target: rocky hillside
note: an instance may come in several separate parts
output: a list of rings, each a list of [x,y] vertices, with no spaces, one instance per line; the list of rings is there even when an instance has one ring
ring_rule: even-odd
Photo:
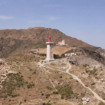
[[[0,30],[0,105],[105,105],[105,54],[105,50],[102,49],[97,47],[92,47],[92,46],[74,38],[67,36],[58,30],[54,29],[44,28],[29,28],[31,29],[21,30]],[[54,51],[56,55],[60,55],[65,53],[72,54],[70,53],[75,54],[77,55],[74,55],[58,57],[60,59],[57,59],[51,62],[48,62],[41,60],[45,58],[46,46],[45,42],[49,39],[47,39],[48,35],[52,35],[52,40],[56,43],[62,40],[63,39],[65,39],[67,44],[70,46],[76,46],[78,47],[74,47],[54,46],[53,52]],[[36,53],[36,50],[38,50],[38,53]]]
[[[33,27],[35,28],[23,29],[18,30],[14,29],[8,30],[9,29],[4,30],[0,30],[0,57],[8,57],[9,55],[25,53],[26,52],[30,49],[35,48],[42,48],[46,47],[46,46],[45,42],[49,39],[47,39],[48,35],[51,35],[52,37],[52,41],[56,43],[62,40],[63,39],[65,39],[66,43],[70,46],[85,47],[90,47],[92,46],[82,41],[75,38],[73,38],[69,36],[67,36],[63,33],[56,29],[47,28],[39,27]]]
[[[4,59],[0,60],[0,105],[105,105],[105,68],[103,67],[97,62],[93,59],[88,57],[87,56],[82,54],[82,57],[81,55],[73,56],[79,65],[75,65],[68,62],[68,59],[70,62],[70,58],[64,58],[60,59],[50,62],[46,62],[42,61],[38,62],[34,59],[33,59],[28,56],[14,58]],[[97,64],[99,65],[98,68],[97,66],[96,68]]]
[[[103,64],[104,66],[105,64],[105,50],[101,48],[96,47],[92,48],[85,48],[87,47],[83,48],[83,49],[87,55],[99,62]]]

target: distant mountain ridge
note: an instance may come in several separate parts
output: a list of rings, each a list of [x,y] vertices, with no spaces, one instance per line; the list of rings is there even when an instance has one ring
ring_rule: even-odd
[[[33,27],[35,28],[22,29],[18,30],[14,29],[10,29],[0,30],[0,57],[6,57],[10,55],[12,53],[22,53],[27,52],[27,50],[34,48],[42,48],[46,47],[46,43],[45,43],[48,39],[48,35],[51,35],[52,37],[52,41],[56,43],[57,43],[63,39],[64,39],[66,43],[70,46],[85,47],[92,47],[92,46],[82,41],[75,38],[73,38],[69,36],[68,36],[56,29],[47,28],[41,27]]]

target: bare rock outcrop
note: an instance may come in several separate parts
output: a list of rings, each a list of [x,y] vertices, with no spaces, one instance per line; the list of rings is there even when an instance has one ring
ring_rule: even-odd
[[[104,66],[105,64],[105,50],[101,48],[97,47],[92,47],[94,48],[90,47],[92,48],[87,47],[89,48],[83,48],[83,49],[87,55],[99,62],[103,64]]]

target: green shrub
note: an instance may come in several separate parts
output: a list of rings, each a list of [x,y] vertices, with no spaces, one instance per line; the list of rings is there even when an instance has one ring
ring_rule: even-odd
[[[100,102],[99,105],[105,105],[103,102]]]
[[[56,59],[61,58],[61,56],[54,54],[54,58]]]
[[[73,79],[71,76],[70,79]]]
[[[93,85],[95,85],[95,83],[90,84]]]
[[[46,54],[41,53],[39,54],[38,52],[38,55],[42,56],[46,56]]]
[[[90,71],[86,70],[86,74],[87,73]]]
[[[46,94],[46,98],[49,98],[50,96],[50,94]]]
[[[17,88],[19,88],[25,85],[25,82],[22,75],[20,74],[22,73],[9,73],[8,75],[7,73],[7,78],[4,82],[3,81],[1,85],[4,87],[0,90],[0,97],[5,97],[5,98],[9,96],[16,97],[14,96],[19,96],[17,95],[13,95],[13,91]]]
[[[46,105],[51,105],[51,103],[47,103]]]
[[[83,67],[85,67],[90,66],[88,64],[84,64]]]
[[[62,78],[62,76],[58,77],[61,78]]]
[[[36,74],[36,71],[34,71],[33,74]]]
[[[12,95],[12,97],[16,97],[20,95],[19,94],[16,94]]]
[[[81,96],[84,97],[85,97],[85,93],[81,93]]]
[[[69,98],[74,94],[71,87],[69,86],[62,86],[64,87],[60,86],[62,87],[58,86],[56,87],[57,89],[59,94],[61,94],[61,98],[67,97],[66,98],[68,97]]]
[[[93,68],[95,69],[92,70],[88,72],[93,75],[97,75],[96,71],[97,73],[97,69]]]
[[[44,96],[43,92],[41,95]]]
[[[31,77],[28,78],[31,79]]]
[[[7,98],[7,95],[4,95],[4,98]]]
[[[46,87],[48,90],[52,90],[52,88],[48,86]]]
[[[64,58],[65,56],[66,55],[62,54],[61,57]]]
[[[24,99],[24,102],[26,102],[26,99]]]
[[[64,95],[62,93],[61,98],[62,99],[64,99]]]
[[[82,104],[77,104],[80,105],[84,105]]]
[[[56,91],[54,91],[53,94],[58,94],[58,92]]]
[[[28,89],[34,87],[35,86],[34,83],[29,83],[27,86]]]

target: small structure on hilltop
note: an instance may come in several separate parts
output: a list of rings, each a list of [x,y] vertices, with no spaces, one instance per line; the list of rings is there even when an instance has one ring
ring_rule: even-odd
[[[65,57],[73,56],[76,56],[76,53],[67,53],[63,55],[65,55]]]
[[[65,40],[63,40],[59,42],[58,41],[57,45],[65,45]]]
[[[65,40],[62,40],[62,45],[65,45]]]
[[[65,42],[64,38],[63,40],[58,42],[56,45],[60,46],[64,46],[68,47],[69,45],[65,43]]]
[[[53,51],[53,46],[54,42],[51,42],[51,36],[49,34],[48,38],[48,42],[46,42],[47,46],[47,52],[46,57],[46,61],[49,61],[54,60]]]

